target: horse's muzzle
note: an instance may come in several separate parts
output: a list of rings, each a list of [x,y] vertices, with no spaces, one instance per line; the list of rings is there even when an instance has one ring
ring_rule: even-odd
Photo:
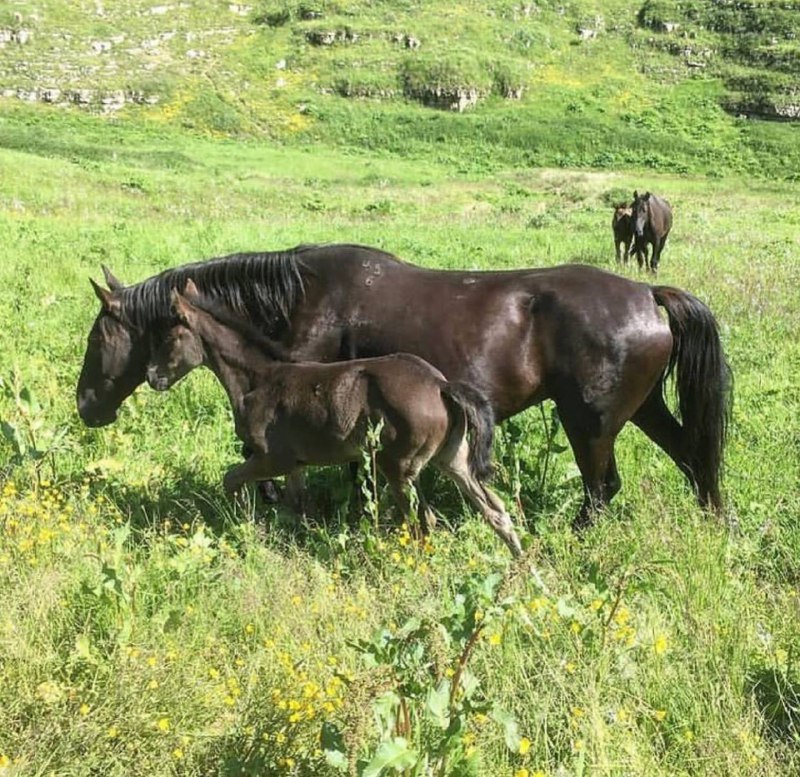
[[[82,420],[87,427],[94,428],[102,427],[113,423],[116,419],[117,415],[115,411],[102,411],[94,405],[93,398],[80,397],[77,402],[78,412]]]
[[[166,377],[158,375],[156,371],[152,369],[148,369],[146,376],[147,383],[153,390],[160,391],[165,391],[169,389],[170,385],[169,381]]]

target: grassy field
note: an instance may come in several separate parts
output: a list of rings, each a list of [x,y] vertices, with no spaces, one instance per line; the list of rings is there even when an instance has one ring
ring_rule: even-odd
[[[318,145],[288,147],[198,137],[60,114],[9,111],[0,122],[0,241],[0,419],[0,775],[416,774],[494,775],[792,775],[800,772],[800,598],[800,491],[798,183],[755,179],[454,163],[451,153],[401,156]],[[281,249],[303,242],[358,242],[377,246],[424,266],[456,268],[506,268],[578,261],[614,270],[610,204],[637,188],[654,190],[673,202],[676,223],[662,260],[659,282],[689,289],[717,315],[737,385],[726,471],[727,522],[702,515],[673,464],[632,426],[623,432],[617,448],[623,491],[580,543],[568,528],[581,496],[575,465],[547,405],[511,420],[498,434],[496,488],[516,511],[529,550],[518,566],[446,483],[428,479],[443,525],[422,548],[392,520],[382,493],[354,520],[355,496],[343,472],[313,473],[311,517],[300,526],[284,511],[224,501],[219,478],[239,454],[224,396],[209,374],[196,374],[163,396],[141,387],[111,427],[90,431],[77,418],[74,395],[85,339],[98,308],[87,279],[105,262],[125,282],[136,282],[168,266],[240,250]]]

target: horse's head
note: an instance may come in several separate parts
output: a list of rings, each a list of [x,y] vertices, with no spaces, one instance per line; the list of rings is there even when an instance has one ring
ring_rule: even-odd
[[[103,270],[109,290],[91,281],[94,290],[101,303],[101,309],[90,331],[84,361],[77,388],[77,401],[78,411],[85,424],[91,427],[99,427],[112,423],[116,418],[118,408],[144,379],[148,350],[148,343],[143,333],[126,319],[124,313],[122,286],[105,266]]]
[[[615,204],[614,210],[613,223],[616,224],[631,218],[632,210],[630,205],[624,203]]]
[[[651,195],[649,191],[639,196],[638,191],[634,191],[634,198],[631,205],[634,233],[637,238],[643,237],[645,228],[650,216],[650,201]]]
[[[174,289],[171,296],[172,304],[171,311],[176,321],[152,348],[146,371],[147,381],[151,388],[163,392],[168,389],[184,376],[204,362],[205,355],[202,340],[193,327],[196,321],[197,311],[186,298]],[[193,282],[189,279],[184,294],[197,295],[197,290]]]

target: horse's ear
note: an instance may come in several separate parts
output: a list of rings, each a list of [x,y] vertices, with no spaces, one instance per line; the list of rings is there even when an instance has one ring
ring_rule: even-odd
[[[196,285],[192,279],[188,278],[184,287],[183,291],[183,295],[190,298],[196,298],[200,296],[200,293]]]
[[[121,307],[121,303],[118,297],[115,296],[114,292],[104,288],[90,278],[90,282],[104,310],[110,313],[114,314],[118,313]]]
[[[645,193],[644,198],[645,200],[649,200],[651,196],[651,194],[649,191]]]
[[[114,275],[107,266],[100,264],[104,275],[105,280],[111,291],[116,291],[122,289],[123,285]]]
[[[637,199],[639,195],[638,194],[638,190],[634,190],[633,195],[633,199],[635,200]]]

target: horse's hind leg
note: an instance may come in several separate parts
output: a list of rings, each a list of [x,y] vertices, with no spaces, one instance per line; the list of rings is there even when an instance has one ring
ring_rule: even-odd
[[[617,468],[615,455],[612,448],[604,480],[605,492],[605,501],[610,502],[613,497],[618,493],[621,488],[621,480]]]
[[[689,481],[693,489],[697,492],[699,486],[693,473],[691,463],[683,442],[683,429],[667,407],[663,397],[663,383],[659,381],[643,404],[633,416],[631,420],[673,460]]]
[[[522,547],[502,500],[488,488],[476,479],[470,470],[468,460],[468,442],[465,436],[451,458],[445,460],[440,458],[436,462],[436,466],[453,480],[464,495],[482,515],[496,533],[505,542],[514,557],[521,555]]]

